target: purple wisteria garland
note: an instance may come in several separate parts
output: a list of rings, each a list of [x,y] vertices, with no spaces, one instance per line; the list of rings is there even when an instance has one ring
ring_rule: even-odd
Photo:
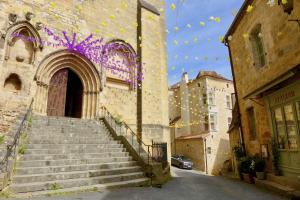
[[[123,80],[130,84],[135,88],[136,88],[137,81],[143,81],[142,66],[138,64],[138,57],[130,52],[124,45],[117,43],[112,42],[112,43],[105,44],[103,38],[93,40],[93,34],[91,34],[83,40],[77,43],[77,34],[74,32],[72,38],[69,38],[66,31],[62,31],[64,38],[57,35],[47,27],[44,27],[44,31],[46,32],[48,36],[53,38],[57,43],[53,43],[46,41],[40,41],[44,46],[59,47],[63,47],[69,50],[77,53],[84,56],[89,60],[98,65],[101,69],[105,68],[111,71],[112,74],[117,75]],[[17,33],[13,33],[13,37],[20,38],[25,41],[33,42],[37,40],[32,37],[27,37],[21,34]],[[127,62],[116,60],[114,56],[118,55],[118,52],[121,52],[129,62]],[[128,67],[127,69],[121,68],[122,64]],[[126,73],[129,77],[122,76]]]

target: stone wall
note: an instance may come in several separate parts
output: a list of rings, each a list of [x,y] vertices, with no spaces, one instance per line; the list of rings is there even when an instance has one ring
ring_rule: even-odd
[[[241,117],[241,123],[244,135],[246,150],[250,156],[261,152],[261,144],[268,144],[269,148],[269,152],[271,152],[271,139],[272,135],[268,113],[269,108],[262,95],[246,99],[245,97],[258,89],[262,88],[267,84],[277,79],[282,75],[300,63],[300,50],[299,46],[300,38],[300,29],[298,23],[290,21],[292,19],[298,19],[300,15],[300,1],[294,1],[294,9],[290,15],[284,13],[281,6],[275,5],[271,7],[263,1],[255,0],[252,4],[254,8],[250,13],[244,13],[240,21],[231,35],[232,38],[229,43],[233,59],[232,60],[236,82],[237,91],[239,102]],[[251,42],[249,36],[252,30],[257,24],[261,24],[261,36],[263,43],[266,61],[266,65],[260,68],[256,67],[252,50]],[[249,126],[249,121],[247,115],[247,108],[254,107],[256,130],[256,138],[251,137]],[[267,170],[271,172],[272,168],[271,159],[267,159]]]
[[[148,1],[158,10],[163,11],[158,15],[142,7],[141,19],[142,23],[142,34],[140,38],[138,37],[137,0],[122,1],[100,0],[88,1],[54,0],[50,2],[45,0],[27,0],[15,1],[5,0],[0,2],[0,29],[1,33],[8,33],[12,26],[9,22],[8,17],[10,13],[17,14],[17,22],[21,21],[25,21],[32,30],[35,35],[49,42],[54,42],[43,30],[35,30],[36,23],[40,22],[62,37],[62,31],[66,31],[70,37],[72,32],[76,32],[79,39],[83,39],[92,33],[95,38],[104,38],[105,43],[114,40],[121,40],[136,52],[139,44],[142,50],[143,72],[144,76],[143,87],[143,114],[142,123],[144,124],[145,140],[150,141],[153,139],[163,141],[169,143],[168,116],[168,101],[167,78],[166,56],[165,41],[165,19],[163,9],[165,1],[155,0]],[[0,42],[0,107],[4,107],[12,95],[15,101],[27,105],[30,99],[39,95],[39,102],[47,102],[47,85],[44,85],[43,96],[40,96],[40,91],[35,78],[36,73],[40,65],[48,55],[63,48],[45,46],[41,49],[38,45],[34,50],[22,51],[27,44],[21,41],[20,45],[12,45],[11,53],[18,52],[21,57],[25,57],[25,61],[17,60],[14,53],[7,59],[8,40],[11,35],[4,35]],[[107,83],[98,96],[97,105],[102,106],[106,106],[114,115],[119,116],[136,130],[137,106],[137,93],[136,89],[129,89],[126,84],[115,84]],[[4,87],[4,83],[7,77],[13,73],[17,74],[22,84],[20,91],[7,91]],[[30,12],[35,15],[30,21],[25,19],[25,13]],[[26,60],[31,53],[34,54],[34,59],[26,64]],[[14,110],[14,107],[5,107],[9,110]],[[101,72],[100,66],[96,66],[99,72]],[[45,109],[40,114],[45,114]],[[93,105],[91,108],[98,107]],[[42,105],[36,105],[37,108]],[[49,79],[52,77],[45,77]]]
[[[194,164],[194,168],[203,171],[205,171],[205,155],[204,151],[203,140],[201,139],[176,139],[175,146],[176,144],[175,150],[176,148],[176,154],[179,155],[184,155],[191,159],[192,160]]]

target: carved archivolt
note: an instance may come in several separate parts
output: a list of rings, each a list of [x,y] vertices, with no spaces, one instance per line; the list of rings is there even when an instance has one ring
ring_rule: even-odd
[[[30,23],[27,21],[19,21],[10,26],[7,31],[6,36],[6,44],[5,58],[6,60],[11,59],[15,59],[20,62],[25,62],[31,65],[34,61],[36,52],[39,48],[41,50],[43,46],[41,38],[35,27]],[[13,57],[16,56],[15,58]]]
[[[112,62],[106,62],[109,63],[113,63],[113,66],[103,66],[107,69],[105,70],[101,70],[104,74],[105,77],[109,77],[125,81],[128,85],[129,84],[131,89],[133,88],[136,83],[137,63],[137,55],[131,45],[121,40],[116,39],[111,41],[106,44],[107,47],[108,45],[108,60],[112,59]],[[114,70],[115,66],[116,67],[118,68]]]
[[[60,50],[52,53],[43,60],[37,70],[35,77],[37,84],[37,90],[35,103],[35,107],[36,111],[45,114],[47,107],[48,87],[51,79],[54,74],[61,69],[68,68],[75,72],[79,77],[83,85],[84,92],[82,114],[82,118],[94,118],[96,115],[98,107],[98,99],[100,91],[100,78],[99,73],[93,63],[77,53],[66,50]]]

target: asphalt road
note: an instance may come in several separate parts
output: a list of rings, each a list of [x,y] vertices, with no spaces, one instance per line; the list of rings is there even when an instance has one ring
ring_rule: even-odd
[[[34,200],[286,200],[286,199],[277,195],[256,187],[255,185],[251,185],[237,180],[233,180],[222,177],[207,176],[193,170],[183,170],[175,168],[172,168],[173,179],[161,188],[126,188],[111,190],[100,192],[92,192],[75,194],[58,196],[31,198]]]

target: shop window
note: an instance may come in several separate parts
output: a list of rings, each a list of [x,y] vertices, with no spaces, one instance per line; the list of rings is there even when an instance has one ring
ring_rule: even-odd
[[[5,80],[4,84],[4,88],[7,90],[13,91],[17,91],[21,90],[21,80],[20,80],[18,75],[16,74],[12,74]]]
[[[253,54],[255,65],[255,66],[259,68],[264,66],[266,62],[265,57],[265,55],[263,43],[261,29],[261,24],[260,24],[256,26],[251,33],[250,38],[251,43],[252,47]]]
[[[297,119],[297,121],[300,128],[300,102],[297,102],[296,105]]]
[[[251,140],[255,140],[256,138],[257,133],[256,132],[256,128],[255,115],[254,108],[252,107],[250,108],[248,108],[247,111],[248,124],[249,126],[250,138]]]
[[[231,99],[230,95],[226,95],[226,107],[229,109],[231,109]]]
[[[282,109],[280,108],[276,108],[274,112],[275,118],[276,127],[277,135],[278,147],[281,149],[286,149],[288,146],[286,136],[285,129],[285,125],[283,117]]]
[[[297,149],[297,132],[296,121],[294,115],[293,108],[292,104],[289,104],[284,106],[284,111],[285,119],[287,134],[287,138],[288,144],[290,149]]]
[[[293,104],[288,104],[284,106],[276,109],[275,109],[274,113],[276,129],[278,146],[281,149],[296,149],[298,148],[297,137],[297,121],[296,121],[293,109]],[[296,103],[296,110],[298,118],[298,124],[299,122],[299,103],[300,102]]]

